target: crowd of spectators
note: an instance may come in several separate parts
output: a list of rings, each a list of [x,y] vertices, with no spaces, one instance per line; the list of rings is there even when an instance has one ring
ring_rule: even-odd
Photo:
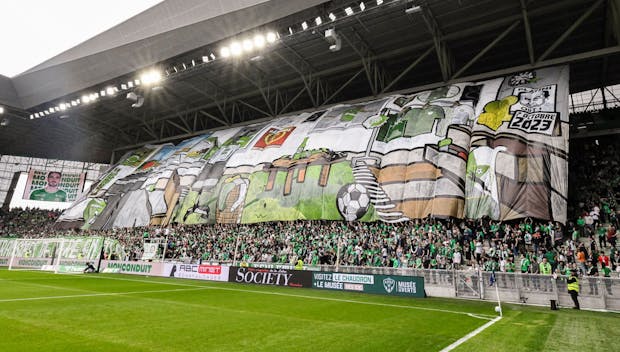
[[[11,237],[38,238],[47,237],[54,233],[53,228],[54,223],[60,215],[61,211],[56,211],[36,209],[22,209],[18,208],[10,210],[0,208],[0,237]]]

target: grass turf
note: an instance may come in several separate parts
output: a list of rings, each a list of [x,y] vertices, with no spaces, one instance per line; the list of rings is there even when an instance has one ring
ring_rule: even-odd
[[[325,291],[109,274],[87,275],[57,275],[40,272],[3,270],[0,274],[0,351],[322,351],[439,351],[487,322],[494,316],[493,303],[432,298],[417,299]],[[559,351],[609,347],[620,321],[620,314],[566,310],[554,311],[538,307],[504,306],[504,318],[459,347],[455,351]]]

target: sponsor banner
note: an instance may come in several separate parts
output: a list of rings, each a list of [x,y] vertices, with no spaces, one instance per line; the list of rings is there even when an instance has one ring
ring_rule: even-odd
[[[166,276],[180,278],[205,280],[212,281],[228,281],[229,275],[229,266],[201,264],[166,263],[164,267],[164,271],[163,276]]]
[[[229,277],[228,282],[245,283],[249,283],[263,285],[286,286],[293,287],[312,287],[312,273],[308,271],[277,269],[242,267],[230,267]]]
[[[85,268],[85,266],[70,265],[62,265],[62,264],[58,266],[58,272],[63,273],[83,273]]]
[[[378,294],[420,297],[424,297],[424,281],[422,277],[390,275],[372,275],[343,273],[323,272],[318,273],[312,273],[312,288],[334,290],[353,291]]]
[[[284,264],[264,263],[249,263],[248,265],[249,267],[258,268],[277,269],[292,270],[296,270],[295,265],[289,264]],[[320,267],[316,266],[304,265],[302,270],[313,271],[320,271]]]
[[[52,258],[25,258],[15,257],[12,263],[12,267],[33,268],[39,269],[46,265],[52,265]]]
[[[0,258],[0,266],[8,266],[9,259],[7,258]]]
[[[119,269],[119,272],[125,274],[147,275],[160,276],[164,276],[164,264],[160,263],[137,261],[133,262],[129,261],[115,261],[103,260],[100,267],[100,271],[104,271],[109,268],[110,269]]]

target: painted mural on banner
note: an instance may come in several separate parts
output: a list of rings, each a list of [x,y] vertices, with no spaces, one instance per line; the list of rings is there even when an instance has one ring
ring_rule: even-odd
[[[566,222],[568,140],[568,66],[563,66],[518,73],[506,77],[477,82],[460,83],[418,93],[391,96],[366,102],[334,106],[324,110],[281,117],[267,122],[221,130],[187,140],[177,145],[147,146],[128,154],[95,184],[91,193],[77,200],[58,221],[85,228],[104,229],[129,226],[212,223],[250,223],[304,219],[399,222],[428,216],[464,218],[490,217],[500,221],[527,217]]]

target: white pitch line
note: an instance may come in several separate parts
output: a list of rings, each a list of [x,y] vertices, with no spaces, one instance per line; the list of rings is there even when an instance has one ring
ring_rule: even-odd
[[[474,315],[470,313],[466,312],[447,310],[434,308],[400,305],[374,302],[370,302],[342,299],[326,297],[311,296],[274,292],[263,291],[247,289],[240,289],[221,287],[197,285],[169,283],[159,281],[143,280],[123,278],[104,277],[100,276],[97,277],[91,276],[89,277],[100,279],[104,279],[153,283],[191,287],[198,287],[211,289],[262,294],[290,297],[310,299],[339,302],[359,304],[378,306],[398,308],[421,310],[463,315],[466,315],[474,318],[486,320],[494,316],[488,315],[486,318],[484,314]]]
[[[467,341],[495,323],[503,318],[499,316],[471,332],[455,342],[441,350],[440,352],[446,352],[451,351]]]
[[[125,292],[100,293],[88,294],[74,295],[52,296],[35,297],[25,298],[4,299],[0,299],[0,303],[5,302],[30,301],[56,299],[76,298],[85,297],[108,296],[117,296],[149,293],[172,292],[188,291],[205,289],[208,287],[202,287],[200,288],[179,289],[163,290],[135,291]]]

